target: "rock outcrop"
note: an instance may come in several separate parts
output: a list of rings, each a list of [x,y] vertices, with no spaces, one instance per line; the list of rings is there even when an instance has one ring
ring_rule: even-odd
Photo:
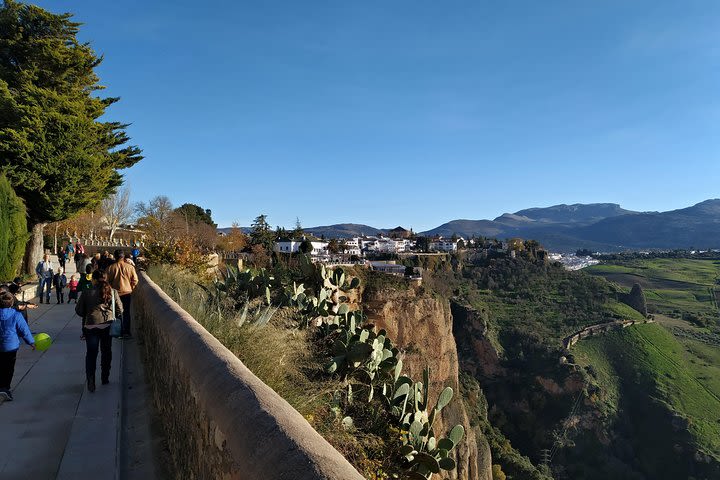
[[[451,386],[458,396],[459,388],[459,370],[457,349],[453,332],[453,320],[448,301],[426,293],[419,293],[415,288],[393,290],[386,289],[365,294],[363,303],[370,322],[380,329],[385,329],[396,345],[405,352],[403,360],[410,376],[415,379],[422,378],[422,370],[428,365],[431,370],[430,400],[431,405],[445,386]],[[474,434],[469,434],[455,451],[458,468],[447,478],[466,480],[492,480],[490,452],[487,442],[478,443]],[[441,417],[435,426],[435,431],[444,434],[456,424],[462,424],[468,433],[472,431],[464,405],[460,398],[456,397],[442,412]]]
[[[451,310],[454,321],[453,332],[457,341],[457,348],[460,355],[461,369],[477,377],[491,378],[506,375],[505,369],[501,365],[498,351],[492,343],[488,335],[488,323],[487,312],[475,310],[469,306],[460,304],[455,301],[451,301]]]
[[[647,317],[648,313],[646,300],[643,289],[639,283],[635,283],[632,288],[629,294],[623,294],[621,297],[621,301],[642,314]]]

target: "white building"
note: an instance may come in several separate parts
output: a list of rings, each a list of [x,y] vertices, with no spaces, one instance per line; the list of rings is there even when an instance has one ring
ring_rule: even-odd
[[[358,237],[344,240],[345,249],[343,253],[347,255],[351,255],[360,256],[361,254],[361,243]]]
[[[300,253],[300,246],[304,241],[292,240],[290,241],[283,241],[275,242],[273,250],[280,253]],[[311,256],[324,256],[328,254],[327,246],[327,242],[316,241],[312,241],[312,250],[310,253]]]
[[[448,252],[453,252],[457,251],[457,242],[450,239],[438,239],[430,242],[429,245],[429,250],[433,251]]]

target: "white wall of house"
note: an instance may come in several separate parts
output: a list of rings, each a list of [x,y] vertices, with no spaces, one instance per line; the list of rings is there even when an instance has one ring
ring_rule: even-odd
[[[273,250],[276,252],[285,253],[295,253],[299,252],[299,247],[302,242],[298,241],[283,241],[279,242],[275,242]]]
[[[345,247],[344,254],[348,255],[352,255],[361,256],[361,244],[360,239],[356,237],[357,238],[345,239]]]
[[[448,252],[452,252],[457,251],[457,242],[450,240],[437,240],[429,243],[429,250]]]
[[[302,241],[282,241],[280,242],[275,242],[273,250],[276,252],[285,253],[299,253]],[[328,242],[311,241],[313,249],[310,253],[313,256],[319,256],[328,254],[327,248]]]
[[[328,243],[326,242],[312,241],[314,242],[311,242],[313,249],[311,252],[312,257],[313,256],[319,256],[328,255],[328,249],[327,251]]]

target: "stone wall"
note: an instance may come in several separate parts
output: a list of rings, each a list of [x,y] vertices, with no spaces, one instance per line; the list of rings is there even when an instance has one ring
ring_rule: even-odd
[[[329,444],[283,399],[251,373],[235,356],[141,272],[141,280],[133,296],[133,312],[138,341],[143,352],[147,377],[152,389],[154,402],[160,414],[173,464],[175,478],[239,480],[244,479],[362,479],[361,475]]]
[[[563,345],[565,349],[569,349],[576,344],[579,340],[593,336],[619,330],[634,325],[649,323],[654,323],[653,318],[640,321],[636,320],[619,320],[588,326],[568,336],[563,339]]]

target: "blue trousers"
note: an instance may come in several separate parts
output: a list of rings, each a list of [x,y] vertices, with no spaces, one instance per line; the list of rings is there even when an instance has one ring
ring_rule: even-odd
[[[48,278],[41,278],[39,286],[39,296],[42,301],[43,292],[46,290],[46,301],[49,302],[50,300],[52,285],[52,277]]]

